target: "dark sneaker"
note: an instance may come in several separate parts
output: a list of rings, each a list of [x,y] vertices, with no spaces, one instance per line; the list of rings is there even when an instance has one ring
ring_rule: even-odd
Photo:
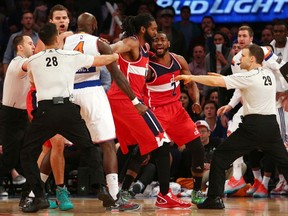
[[[45,209],[49,207],[49,203],[47,199],[45,198],[33,198],[27,197],[23,206],[22,207],[22,211],[26,213],[31,213],[36,212],[41,209]]]
[[[197,208],[202,209],[223,209],[225,208],[222,198],[220,198],[219,196],[215,198],[207,197],[203,203],[199,204],[197,204]]]
[[[115,204],[116,205],[110,206],[112,207],[107,208],[107,210],[116,211],[135,211],[140,209],[140,205],[137,203],[130,202],[128,201],[131,197],[130,193],[128,191],[120,190],[117,196],[118,198]]]
[[[140,194],[144,188],[144,184],[138,180],[132,187],[132,191],[136,196],[136,194]]]
[[[103,208],[104,207],[109,207],[115,205],[115,201],[116,202],[110,194],[107,187],[103,185],[101,185],[97,191],[98,195],[98,199],[102,201]]]

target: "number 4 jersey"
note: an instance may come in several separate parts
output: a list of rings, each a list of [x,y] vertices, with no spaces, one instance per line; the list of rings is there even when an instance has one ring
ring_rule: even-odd
[[[65,43],[63,49],[66,50],[72,50],[91,55],[95,56],[100,54],[98,50],[97,43],[98,37],[91,35],[83,33],[79,33],[73,35],[66,38]],[[86,81],[90,82],[92,81],[99,80],[100,78],[100,67],[93,67],[95,66],[88,68],[82,68],[78,71],[77,72],[75,78],[75,84],[79,84],[83,82],[87,83]]]

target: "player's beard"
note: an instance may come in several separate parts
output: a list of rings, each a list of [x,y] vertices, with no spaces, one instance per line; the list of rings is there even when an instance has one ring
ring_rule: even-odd
[[[156,56],[160,58],[161,58],[168,52],[168,48],[164,48],[162,53],[158,53],[156,49],[155,53],[156,51]]]
[[[148,44],[149,42],[150,47],[151,46],[153,39],[154,38],[150,36],[147,31],[144,33],[144,39]]]

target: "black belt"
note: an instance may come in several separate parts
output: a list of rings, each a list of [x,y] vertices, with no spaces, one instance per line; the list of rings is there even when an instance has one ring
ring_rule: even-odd
[[[49,100],[42,100],[38,102],[38,105],[60,105],[68,103],[71,103],[70,99],[69,98],[69,97],[64,98],[62,97],[54,97],[53,99]]]

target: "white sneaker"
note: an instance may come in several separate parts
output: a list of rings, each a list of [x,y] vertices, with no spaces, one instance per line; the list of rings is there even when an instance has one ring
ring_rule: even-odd
[[[0,196],[8,196],[8,192],[5,190],[3,186],[0,186]]]
[[[20,185],[25,183],[26,182],[26,178],[21,175],[19,175],[12,180],[12,181],[14,185]]]

